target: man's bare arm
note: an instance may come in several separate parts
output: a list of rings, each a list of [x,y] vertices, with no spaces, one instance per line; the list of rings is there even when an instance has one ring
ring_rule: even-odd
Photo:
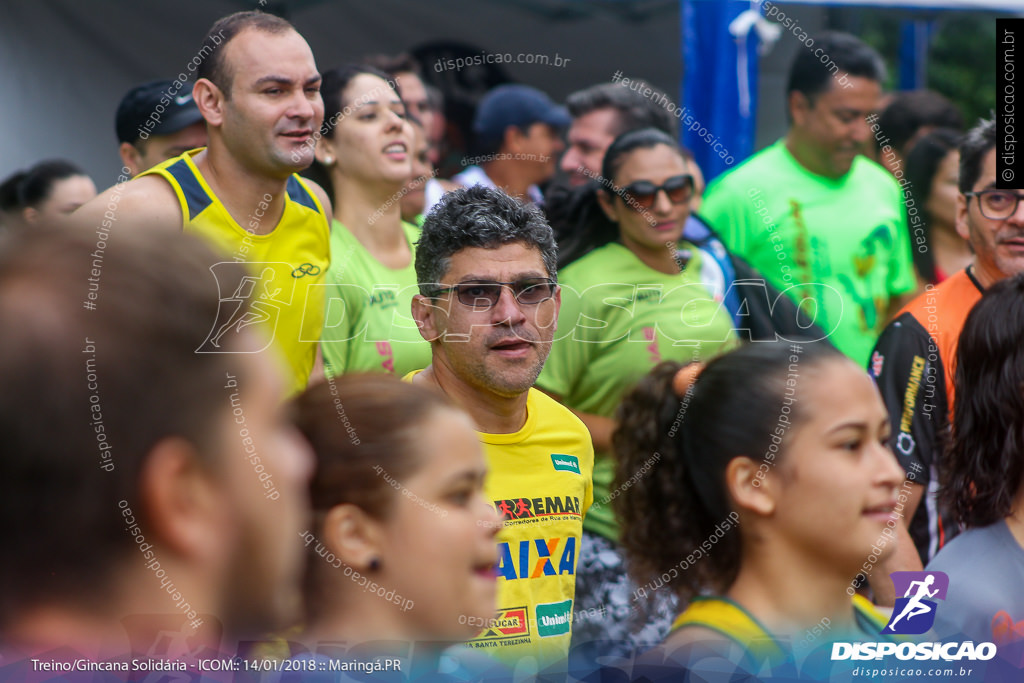
[[[101,229],[114,230],[120,225],[128,225],[133,229],[141,228],[182,230],[183,220],[182,211],[176,194],[168,182],[159,176],[144,176],[109,188],[74,212],[71,217],[75,224],[83,228],[93,230]]]

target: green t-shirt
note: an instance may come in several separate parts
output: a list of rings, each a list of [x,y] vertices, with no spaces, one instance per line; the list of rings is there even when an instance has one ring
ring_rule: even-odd
[[[859,155],[846,175],[836,180],[813,174],[797,163],[781,139],[709,185],[700,213],[718,232],[729,249],[745,259],[779,289],[788,293],[821,328],[830,334],[830,340],[858,364],[865,367],[874,344],[886,324],[885,316],[891,299],[915,289],[909,237],[899,185],[883,167]]]
[[[705,361],[737,342],[728,312],[700,280],[701,253],[691,247],[692,257],[682,273],[666,274],[650,269],[622,244],[614,242],[594,250],[559,272],[563,303],[551,352],[537,384],[543,389],[561,397],[563,403],[572,409],[612,418],[622,398],[638,380],[662,360]],[[596,453],[594,476],[594,504],[583,523],[587,530],[615,540],[619,532],[611,506],[614,463],[609,453]]]
[[[431,361],[430,345],[422,337],[411,315],[411,298],[419,291],[413,262],[399,270],[390,269],[376,260],[346,227],[333,220],[330,240],[331,260],[326,286],[325,322],[321,341],[326,375],[331,376],[344,373],[381,371],[403,376],[409,372],[429,365]],[[402,226],[412,251],[421,232],[413,226],[403,222]]]

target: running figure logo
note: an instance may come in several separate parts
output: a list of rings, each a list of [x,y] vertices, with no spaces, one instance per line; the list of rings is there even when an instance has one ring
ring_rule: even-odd
[[[238,280],[234,269],[231,276],[222,278],[220,274],[224,268],[237,268],[233,262],[222,262],[211,266],[220,294],[217,316],[206,339],[196,353],[227,353],[226,348],[235,348],[228,340],[250,326],[258,325],[265,341],[263,348],[247,352],[261,351],[270,345],[274,337],[281,311],[290,304],[294,294],[295,280],[289,276],[293,270],[289,264],[272,262],[246,264],[250,274]]]
[[[903,594],[903,598],[897,598],[896,603],[889,622],[881,632],[888,634],[923,634],[933,626],[938,603],[931,599],[945,599],[948,588],[948,576],[942,572],[914,571],[892,572],[891,576],[897,595]]]

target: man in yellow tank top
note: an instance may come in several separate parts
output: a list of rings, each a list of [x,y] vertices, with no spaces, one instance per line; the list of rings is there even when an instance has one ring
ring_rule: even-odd
[[[103,241],[116,235],[119,217],[167,229],[173,227],[202,236],[228,260],[248,263],[251,277],[240,286],[221,293],[220,311],[200,352],[223,352],[228,338],[255,324],[287,369],[291,394],[303,389],[320,360],[319,343],[323,312],[323,278],[329,264],[329,199],[318,185],[295,175],[313,162],[313,151],[323,119],[320,77],[309,45],[287,20],[250,10],[223,17],[212,26],[188,69],[197,75],[191,93],[208,127],[209,145],[160,164],[130,182],[114,186],[74,214]],[[101,285],[95,293],[96,305],[101,305]]]

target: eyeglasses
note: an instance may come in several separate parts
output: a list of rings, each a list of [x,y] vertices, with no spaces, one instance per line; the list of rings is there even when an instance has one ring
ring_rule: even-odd
[[[526,305],[535,305],[552,298],[558,285],[550,278],[524,278],[514,282],[476,281],[460,283],[452,286],[435,289],[433,297],[451,291],[455,291],[459,302],[478,311],[489,310],[498,303],[503,288],[509,288],[518,303]]]
[[[692,196],[695,181],[691,175],[678,175],[668,179],[660,186],[645,180],[636,181],[622,188],[623,198],[627,205],[635,209],[639,208],[648,209],[654,206],[658,192],[663,190],[671,203],[680,204],[688,202]]]
[[[1006,190],[991,189],[975,192],[966,192],[962,194],[967,197],[977,197],[979,207],[983,216],[993,220],[1001,220],[1009,217],[1016,212],[1020,201],[1024,193]]]

